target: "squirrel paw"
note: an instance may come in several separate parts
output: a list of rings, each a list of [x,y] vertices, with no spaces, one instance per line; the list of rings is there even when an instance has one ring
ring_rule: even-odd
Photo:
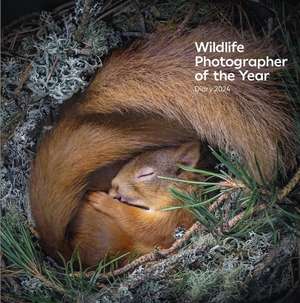
[[[93,191],[95,192],[90,192],[87,196],[87,203],[91,206],[98,211],[100,211],[106,213],[110,210],[112,209],[116,209],[117,205],[115,202],[116,201],[109,196],[109,195],[104,192],[98,191]]]

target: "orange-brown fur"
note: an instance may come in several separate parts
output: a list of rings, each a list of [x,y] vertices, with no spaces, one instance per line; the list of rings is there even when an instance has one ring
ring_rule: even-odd
[[[255,156],[266,178],[270,177],[277,158],[288,166],[293,163],[293,122],[289,109],[289,105],[274,83],[243,82],[239,80],[230,83],[231,91],[227,94],[195,94],[193,88],[197,83],[193,80],[195,71],[194,63],[195,49],[193,43],[197,41],[237,41],[245,44],[245,53],[238,56],[251,58],[268,54],[269,48],[264,46],[263,41],[245,41],[233,29],[213,24],[197,28],[187,35],[174,37],[172,33],[153,33],[147,42],[138,42],[125,51],[117,51],[110,57],[87,91],[85,97],[68,112],[40,145],[31,173],[31,192],[30,196],[32,211],[41,239],[42,244],[49,254],[55,255],[58,250],[68,257],[74,247],[68,237],[76,222],[80,207],[84,202],[84,196],[89,186],[89,177],[95,171],[120,159],[127,159],[146,148],[176,144],[192,137],[206,140],[210,144],[227,150],[233,149],[240,153],[256,177]],[[205,81],[205,86],[222,85],[229,83]],[[225,58],[234,54],[223,54]],[[92,243],[88,241],[87,250]]]

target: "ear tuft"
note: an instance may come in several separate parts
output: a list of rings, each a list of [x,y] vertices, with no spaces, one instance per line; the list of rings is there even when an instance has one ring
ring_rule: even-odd
[[[195,167],[198,162],[200,159],[200,144],[198,141],[195,141],[191,142],[185,143],[179,146],[176,152],[176,160],[177,164],[178,164],[186,166]]]

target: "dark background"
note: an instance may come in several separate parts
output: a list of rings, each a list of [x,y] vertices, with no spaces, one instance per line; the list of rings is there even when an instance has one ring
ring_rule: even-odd
[[[25,15],[35,12],[39,12],[43,10],[51,10],[60,5],[71,1],[69,0],[14,0],[1,0],[1,25],[5,25]]]
[[[25,15],[36,12],[39,12],[43,10],[51,10],[58,6],[70,2],[74,2],[71,0],[11,0],[1,0],[1,24],[5,25]],[[255,9],[257,14],[261,15],[264,11],[263,6],[267,7],[271,4],[279,0],[261,0],[258,2],[254,0],[230,0],[234,2],[243,4],[248,3],[246,4]],[[284,2],[296,7],[299,3],[299,0],[287,0]],[[260,9],[257,9],[257,6],[260,6]],[[140,0],[140,4],[144,1]]]

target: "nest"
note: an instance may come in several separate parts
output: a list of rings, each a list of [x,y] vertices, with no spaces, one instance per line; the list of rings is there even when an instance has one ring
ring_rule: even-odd
[[[96,71],[102,66],[102,58],[114,48],[126,45],[132,38],[144,35],[154,27],[155,20],[159,18],[167,22],[174,13],[189,16],[183,19],[181,27],[187,22],[193,7],[189,5],[175,4],[168,9],[165,3],[139,5],[135,2],[109,2],[87,1],[83,2],[78,0],[75,6],[70,2],[50,13],[44,12],[27,17],[8,26],[3,34],[2,71],[2,92],[3,104],[1,113],[2,123],[3,159],[1,175],[1,206],[4,217],[9,215],[12,211],[23,214],[28,222],[32,224],[28,200],[27,187],[31,161],[34,157],[37,143],[44,130],[51,128],[61,104],[76,93],[85,89]],[[258,233],[250,231],[244,240],[229,236],[214,236],[195,225],[192,230],[185,232],[177,232],[174,236],[177,240],[171,249],[164,251],[157,251],[134,261],[126,267],[111,272],[108,278],[115,277],[111,288],[103,279],[105,275],[95,285],[98,290],[82,295],[82,302],[224,302],[243,301],[255,302],[284,295],[295,288],[295,267],[290,259],[298,253],[297,240],[293,234],[284,234],[278,243],[274,244],[272,232]],[[17,279],[17,290],[22,293],[39,293],[45,286],[42,278],[27,274]],[[234,205],[234,196],[227,200],[227,205]],[[209,10],[198,12],[206,17]],[[17,293],[15,288],[9,290],[10,295]],[[88,279],[92,274],[85,274]]]

